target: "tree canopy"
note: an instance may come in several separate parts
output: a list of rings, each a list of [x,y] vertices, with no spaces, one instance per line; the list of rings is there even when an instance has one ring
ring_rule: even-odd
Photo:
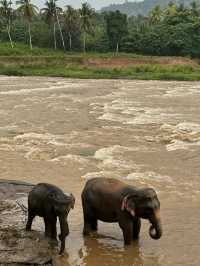
[[[44,8],[40,10],[28,0],[21,0],[17,1],[17,8],[14,8],[12,2],[8,0],[0,0],[0,41],[10,41],[12,48],[15,42],[20,42],[27,43],[28,39],[31,50],[34,46],[59,49],[65,49],[71,51],[94,51],[101,52],[116,51],[145,54],[154,55],[176,55],[198,57],[200,56],[200,10],[197,2],[192,2],[190,6],[185,6],[182,4],[176,5],[173,1],[164,7],[157,5],[145,16],[141,15],[129,17],[119,11],[97,13],[88,3],[83,3],[81,9],[75,9],[70,6],[63,8],[59,7],[56,0],[47,0]]]

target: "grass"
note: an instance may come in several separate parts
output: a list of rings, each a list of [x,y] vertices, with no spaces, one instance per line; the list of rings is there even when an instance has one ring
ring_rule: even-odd
[[[120,53],[118,54],[110,52],[108,53],[98,53],[94,52],[84,53],[78,52],[74,53],[70,52],[65,52],[65,53],[61,50],[57,50],[46,48],[42,48],[34,47],[32,51],[31,52],[29,46],[26,45],[21,43],[16,43],[14,44],[14,48],[11,48],[10,43],[0,43],[0,56],[7,56],[11,57],[16,56],[55,56],[62,57],[64,56],[76,58],[79,57],[87,59],[88,58],[136,58],[140,58],[143,56],[141,55],[134,54]]]
[[[0,66],[0,75],[19,76],[45,76],[58,77],[77,78],[90,79],[88,78],[101,79],[117,79],[121,78],[128,79],[158,80],[184,80],[189,81],[200,80],[200,71],[195,70],[188,66],[178,67],[174,66],[170,67],[156,66],[151,65],[147,66],[146,65],[142,65],[135,67],[131,67],[124,69],[114,69],[94,68],[84,67],[83,66],[71,66],[54,66],[56,67],[48,66],[11,66]]]
[[[0,43],[0,56],[29,56],[54,55],[61,55],[64,53],[60,51],[56,51],[52,49],[37,48],[36,46],[31,52],[29,46],[19,43],[15,43],[14,46],[14,48],[11,48],[10,43]]]
[[[56,77],[79,78],[83,78],[87,79],[91,78],[98,79],[117,79],[121,78],[128,79],[159,80],[186,80],[191,81],[200,80],[200,68],[197,63],[193,64],[194,61],[182,58],[184,64],[175,64],[171,65],[162,63],[163,57],[150,57],[131,54],[118,54],[117,56],[111,53],[106,54],[88,53],[84,54],[78,53],[64,53],[61,51],[56,51],[49,49],[34,48],[32,52],[27,45],[17,44],[14,49],[11,49],[9,44],[5,43],[6,44],[0,44],[0,75],[19,76],[49,76]],[[88,64],[88,59],[96,59],[109,59],[121,58],[126,59],[135,59],[135,63],[131,65],[116,66],[101,66],[101,64],[97,66]]]

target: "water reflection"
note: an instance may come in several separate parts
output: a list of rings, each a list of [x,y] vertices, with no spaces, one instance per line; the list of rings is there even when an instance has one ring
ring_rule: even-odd
[[[81,259],[80,263],[75,265],[83,266],[87,265],[88,266],[98,266],[102,265],[107,266],[141,266],[146,265],[151,266],[149,265],[159,266],[158,259],[152,255],[152,256],[148,257],[144,257],[141,251],[139,242],[132,243],[133,245],[126,247],[119,247],[119,240],[113,238],[109,238],[102,235],[98,235],[97,237],[88,237],[84,239],[84,244],[83,248],[79,251],[79,255]]]

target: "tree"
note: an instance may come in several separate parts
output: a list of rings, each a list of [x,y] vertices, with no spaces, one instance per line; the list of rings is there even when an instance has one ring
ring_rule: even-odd
[[[191,3],[191,15],[194,17],[198,17],[200,15],[200,11],[198,6],[196,2],[195,1]]]
[[[65,49],[65,44],[63,35],[61,26],[59,18],[59,14],[62,13],[62,8],[56,6],[56,4],[57,0],[54,0],[55,8],[55,14],[57,22],[59,29],[62,42],[63,48],[65,51],[66,47]]]
[[[149,13],[150,23],[152,24],[156,24],[160,22],[162,17],[162,11],[160,5],[156,5]]]
[[[86,34],[91,32],[92,24],[92,20],[94,12],[93,10],[88,3],[84,2],[86,3],[82,3],[82,6],[79,12],[80,12],[80,21],[81,29],[83,33],[83,51],[86,52]]]
[[[68,5],[66,10],[64,12],[64,26],[68,34],[69,40],[69,49],[72,50],[72,35],[75,30],[76,32],[76,29],[79,23],[79,16],[77,11],[69,5]]]
[[[45,2],[45,6],[47,7],[41,9],[41,14],[45,16],[45,20],[48,25],[53,28],[54,42],[54,49],[57,49],[56,31],[56,24],[58,24],[59,29],[62,42],[63,48],[65,51],[65,44],[62,31],[58,14],[62,13],[62,8],[56,6],[56,1],[58,0],[48,0]]]
[[[28,26],[29,40],[30,48],[32,51],[33,47],[32,44],[31,27],[31,23],[32,19],[36,14],[37,16],[37,12],[38,8],[35,5],[31,4],[30,0],[19,0],[15,3],[18,5],[19,5],[18,10],[27,21],[28,22]]]
[[[45,4],[46,7],[41,9],[41,15],[42,13],[45,17],[45,20],[48,25],[53,28],[54,44],[54,49],[57,49],[56,32],[56,23],[57,19],[56,21],[55,7],[56,9],[54,0],[48,0],[50,1],[46,1]]]
[[[164,13],[165,17],[169,17],[176,16],[177,12],[177,8],[176,4],[175,4],[172,2],[171,1],[165,9],[164,8]]]
[[[126,15],[121,13],[118,11],[113,11],[115,12],[110,12],[105,15],[106,25],[107,34],[109,39],[110,45],[110,46],[113,50],[114,47],[116,49],[116,53],[118,53],[119,49],[120,41],[121,43],[122,38],[128,34],[128,28],[127,17]]]
[[[12,40],[10,31],[11,27],[12,11],[12,3],[10,0],[9,2],[6,0],[1,0],[0,3],[0,14],[3,18],[5,21],[7,32],[12,49],[14,46],[13,47],[13,42]]]

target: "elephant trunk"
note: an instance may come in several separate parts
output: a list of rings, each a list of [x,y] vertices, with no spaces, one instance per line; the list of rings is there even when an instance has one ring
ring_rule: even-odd
[[[160,212],[158,211],[156,212],[154,217],[150,219],[150,222],[153,224],[150,226],[149,233],[150,237],[153,239],[157,240],[161,238],[163,232],[162,227],[160,216]]]
[[[67,217],[63,216],[59,216],[60,228],[61,232],[59,236],[59,238],[61,242],[61,246],[59,254],[62,254],[64,252],[65,248],[65,239],[66,237],[69,233],[69,229],[67,219]]]

